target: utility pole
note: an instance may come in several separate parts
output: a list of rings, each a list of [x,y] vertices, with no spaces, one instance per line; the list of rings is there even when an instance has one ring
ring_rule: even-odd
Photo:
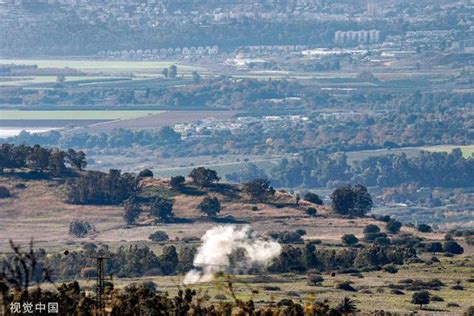
[[[97,259],[96,260],[97,274],[96,285],[96,293],[98,316],[104,316],[105,314],[104,291],[104,279],[105,281],[104,272],[104,259],[108,259],[111,257],[101,256],[96,256],[91,258]]]

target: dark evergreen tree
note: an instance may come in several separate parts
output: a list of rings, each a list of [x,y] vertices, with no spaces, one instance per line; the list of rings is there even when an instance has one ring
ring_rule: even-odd
[[[221,205],[217,197],[205,197],[200,203],[198,206],[198,209],[209,217],[214,217],[219,213],[221,209]]]

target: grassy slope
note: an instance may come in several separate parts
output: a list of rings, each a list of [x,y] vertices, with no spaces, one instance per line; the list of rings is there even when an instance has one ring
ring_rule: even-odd
[[[0,250],[8,250],[7,240],[12,237],[16,242],[26,243],[32,236],[36,241],[37,247],[46,247],[49,251],[79,248],[83,241],[105,242],[113,247],[126,243],[146,243],[158,252],[161,247],[148,241],[149,234],[157,230],[164,230],[169,234],[173,244],[181,244],[173,239],[193,236],[200,237],[206,230],[217,224],[200,215],[196,208],[202,197],[183,195],[170,190],[166,180],[146,180],[144,184],[148,193],[175,199],[175,216],[191,218],[196,222],[188,224],[164,224],[157,226],[142,225],[128,229],[123,223],[121,207],[68,205],[62,201],[64,187],[59,183],[48,181],[23,181],[2,177],[0,184],[12,188],[15,198],[0,200]],[[296,292],[299,296],[292,297],[303,302],[315,299],[328,299],[333,303],[345,296],[354,297],[358,307],[364,310],[383,309],[387,310],[408,311],[414,309],[410,301],[412,293],[408,291],[403,295],[392,294],[386,287],[389,283],[397,283],[399,279],[408,278],[428,280],[434,278],[439,278],[447,284],[441,291],[433,293],[444,298],[445,302],[435,303],[429,306],[441,310],[446,310],[446,303],[453,302],[459,304],[460,308],[448,308],[453,311],[461,311],[468,307],[474,292],[474,284],[465,280],[474,277],[474,267],[472,260],[474,249],[463,244],[467,254],[453,259],[441,257],[443,263],[430,266],[423,264],[413,264],[401,267],[399,273],[393,275],[382,271],[363,273],[363,279],[345,274],[332,277],[328,274],[323,275],[325,280],[321,286],[315,287],[307,286],[305,275],[271,275],[274,279],[266,283],[254,283],[251,276],[237,276],[236,287],[240,298],[252,298],[256,301],[265,304],[289,296],[289,292]],[[321,239],[325,245],[338,243],[342,234],[353,233],[360,237],[364,226],[371,222],[383,227],[383,223],[368,218],[349,220],[335,217],[328,213],[326,208],[319,207],[320,216],[316,218],[307,217],[303,211],[303,206],[299,209],[291,207],[278,208],[258,203],[259,211],[250,210],[253,205],[225,197],[215,193],[210,194],[219,196],[224,206],[221,216],[230,216],[247,221],[258,231],[306,229],[308,233],[304,238],[311,239]],[[68,223],[74,219],[87,220],[96,226],[97,234],[88,238],[78,239],[67,235]],[[147,280],[154,280],[161,289],[174,293],[181,281],[181,276],[115,280],[119,287],[132,282]],[[353,293],[334,289],[335,282],[350,280],[356,288],[367,287],[373,294]],[[226,286],[213,283],[196,286],[201,295],[209,294],[212,301],[215,295],[226,291]],[[450,289],[457,279],[462,280],[466,291],[458,291]],[[440,239],[444,236],[439,233],[423,234],[426,239]],[[288,202],[293,199],[290,195],[279,193],[279,201]],[[24,182],[27,186],[26,190],[13,189],[14,185],[19,182]],[[268,285],[277,286],[280,290],[268,291],[263,288]],[[140,218],[143,224],[147,223],[146,213]],[[420,235],[409,228],[403,227],[404,231]],[[257,290],[258,294],[251,294],[250,289]]]

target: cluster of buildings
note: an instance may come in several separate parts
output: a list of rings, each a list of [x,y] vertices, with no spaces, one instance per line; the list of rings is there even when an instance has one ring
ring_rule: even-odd
[[[337,44],[357,44],[378,43],[381,41],[381,30],[361,30],[355,31],[352,30],[348,31],[335,31],[334,42]]]
[[[298,115],[286,115],[282,116],[265,116],[261,118],[259,117],[239,117],[235,119],[224,120],[206,119],[195,122],[176,123],[173,127],[174,131],[179,133],[184,137],[197,137],[196,133],[201,135],[198,137],[206,137],[206,133],[200,134],[204,131],[212,132],[217,131],[227,131],[246,130],[249,126],[257,123],[263,125],[264,130],[278,129],[284,126],[292,126],[295,124],[308,122],[310,118],[306,116]]]
[[[27,28],[43,29],[51,21],[64,19],[65,12],[72,12],[92,28],[96,25],[112,25],[123,30],[133,29],[141,34],[158,34],[163,30],[190,30],[194,27],[210,30],[218,25],[220,31],[235,28],[237,33],[244,23],[270,22],[299,27],[309,21],[321,21],[322,28],[300,35],[293,31],[290,35],[277,34],[278,28],[268,28],[279,39],[273,43],[282,45],[261,45],[251,37],[252,41],[234,39],[243,35],[215,33],[217,39],[200,43],[186,34],[178,34],[175,40],[158,44],[130,40],[121,46],[111,46],[111,50],[98,51],[107,47],[97,48],[98,57],[128,59],[154,59],[177,58],[208,60],[232,60],[239,57],[246,64],[259,64],[267,68],[286,59],[288,63],[301,61],[295,59],[302,56],[322,62],[326,59],[342,58],[346,55],[351,55],[350,64],[355,65],[354,60],[365,58],[367,49],[372,54],[399,56],[428,51],[444,51],[448,49],[470,52],[474,45],[474,0],[443,0],[432,2],[425,0],[400,0],[388,1],[370,0],[348,1],[312,0],[207,1],[196,0],[0,0],[0,26],[5,25],[4,29]],[[41,19],[41,14],[34,13],[31,6],[50,7],[43,12],[52,12],[47,21]],[[272,44],[272,39],[267,35],[264,39],[265,44]],[[3,47],[5,51],[9,51],[7,42]],[[230,41],[221,40],[226,35]],[[394,25],[393,30],[386,25]],[[3,35],[0,31],[0,44]],[[231,26],[222,28],[222,24]],[[221,46],[203,46],[216,44]]]
[[[201,46],[195,47],[194,46],[190,47],[164,48],[145,49],[114,51],[101,51],[97,54],[101,57],[133,58],[165,58],[169,57],[173,58],[178,57],[192,57],[190,56],[200,57],[217,55],[219,51],[218,46]]]

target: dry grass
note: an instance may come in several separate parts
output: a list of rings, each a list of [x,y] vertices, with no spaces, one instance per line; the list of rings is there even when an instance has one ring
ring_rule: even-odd
[[[79,242],[92,240],[109,244],[113,247],[132,242],[146,243],[155,251],[160,252],[161,246],[148,241],[148,235],[157,230],[167,231],[173,244],[182,245],[185,237],[199,237],[207,230],[217,224],[199,213],[196,207],[203,197],[178,194],[169,189],[167,180],[148,179],[144,181],[144,186],[153,187],[161,194],[171,194],[175,200],[175,212],[177,216],[193,219],[192,223],[145,225],[128,228],[124,225],[121,207],[68,205],[62,201],[63,185],[50,181],[24,181],[2,177],[0,183],[11,189],[14,198],[0,199],[0,248],[6,251],[9,238],[24,244],[34,237],[37,246],[52,251],[68,247],[79,246]],[[474,278],[473,247],[464,244],[465,255],[453,258],[441,257],[442,262],[431,265],[424,264],[412,264],[399,267],[398,274],[391,274],[381,271],[362,273],[362,278],[345,274],[332,277],[328,272],[323,275],[324,281],[321,286],[308,286],[305,275],[287,274],[270,275],[271,281],[263,283],[255,282],[255,276],[231,276],[239,299],[252,299],[259,305],[268,305],[288,297],[302,303],[318,300],[329,300],[333,306],[345,296],[352,297],[361,311],[385,310],[407,312],[417,309],[410,302],[412,291],[405,291],[404,295],[393,295],[387,285],[408,278],[426,280],[438,278],[447,285],[440,290],[431,293],[444,298],[444,302],[436,302],[429,305],[432,310],[461,313],[470,305],[474,296],[474,283],[467,282],[467,278]],[[339,243],[343,234],[352,233],[359,237],[363,237],[362,230],[368,223],[375,223],[384,229],[384,223],[368,218],[345,219],[332,216],[326,207],[318,207],[319,216],[314,218],[305,215],[304,209],[311,205],[306,203],[298,208],[289,206],[279,208],[275,206],[259,203],[257,211],[252,211],[253,203],[243,203],[213,192],[208,194],[218,196],[223,202],[222,216],[230,216],[250,223],[254,229],[261,232],[302,229],[307,231],[306,239],[319,239],[328,244]],[[134,282],[154,281],[160,290],[175,294],[182,283],[182,276],[167,277],[150,277],[113,280],[118,289]],[[97,227],[97,233],[92,237],[80,239],[68,236],[68,223],[75,219],[86,220]],[[201,296],[210,295],[210,301],[217,302],[215,295],[223,294],[230,299],[225,280],[194,286]],[[347,292],[335,289],[334,284],[348,279],[356,289],[363,289],[368,292]],[[411,228],[403,227],[402,231],[420,235],[428,239],[439,240],[444,236],[438,233],[422,234]],[[290,202],[293,198],[290,194],[279,193],[279,202]],[[462,281],[464,291],[450,289],[458,279]],[[25,183],[28,188],[21,190],[14,187],[19,182]],[[92,281],[80,281],[88,289],[92,289]],[[460,307],[447,307],[447,303],[458,303]],[[276,287],[275,291],[265,290],[266,285]],[[146,223],[146,213],[141,220]]]
[[[0,178],[0,184],[10,188],[15,197],[0,200],[0,249],[6,250],[10,238],[21,243],[26,243],[33,237],[38,247],[61,247],[66,243],[70,245],[77,242],[90,241],[118,244],[126,242],[148,241],[148,236],[156,230],[164,230],[172,240],[180,240],[187,237],[201,237],[209,228],[220,224],[204,215],[196,208],[204,196],[183,195],[171,190],[167,180],[149,179],[144,181],[144,186],[151,187],[161,193],[170,195],[175,201],[174,212],[177,217],[191,219],[190,223],[182,223],[151,225],[146,208],[140,220],[142,224],[134,227],[127,227],[122,219],[123,209],[119,206],[72,205],[63,202],[64,185],[50,181],[24,181],[8,178]],[[233,199],[214,192],[206,194],[218,197],[222,203],[221,218],[236,219],[236,225],[249,224],[256,230],[262,233],[270,231],[293,231],[297,229],[306,229],[305,239],[318,239],[326,243],[339,243],[342,235],[352,233],[359,238],[363,237],[363,228],[370,223],[377,224],[384,230],[384,223],[367,218],[346,219],[332,216],[327,208],[302,202],[298,208],[290,204],[295,200],[290,194],[278,192],[277,200],[288,205],[283,207],[261,203],[255,204],[245,201],[249,199],[240,192],[241,198]],[[86,238],[76,238],[68,235],[68,224],[75,219],[88,221],[96,227],[97,232]],[[430,239],[442,239],[443,235],[438,233],[422,234],[411,228],[405,227],[401,230]],[[317,207],[319,216],[315,217],[307,217],[304,210],[310,206]],[[24,182],[28,187],[23,190],[13,188],[18,182]],[[259,208],[255,211],[251,208],[255,206]]]
[[[46,247],[73,241],[76,239],[68,235],[68,224],[75,219],[89,221],[100,232],[106,231],[115,227],[123,225],[122,212],[121,207],[71,205],[63,202],[63,187],[51,181],[21,181],[1,177],[0,184],[11,188],[14,198],[0,199],[0,249],[8,250],[8,240],[12,239],[19,243],[27,243],[32,237],[38,247]],[[15,183],[24,182],[28,187],[23,190],[14,188]]]
[[[190,286],[198,291],[198,296],[210,296],[209,301],[215,303],[220,302],[214,298],[219,294],[224,294],[228,300],[232,300],[227,285],[228,280],[232,281],[238,298],[244,300],[253,299],[259,306],[272,305],[284,298],[290,298],[297,302],[304,304],[310,302],[327,300],[331,306],[336,306],[341,299],[346,296],[352,298],[361,312],[370,312],[376,310],[381,310],[404,313],[420,310],[410,302],[413,291],[404,291],[403,295],[392,294],[387,285],[392,284],[397,284],[400,280],[409,278],[419,280],[428,281],[436,278],[442,281],[446,285],[439,290],[432,290],[430,294],[442,297],[444,302],[431,302],[423,313],[433,311],[444,312],[448,311],[454,315],[461,315],[472,303],[472,297],[474,297],[474,283],[467,282],[467,278],[474,277],[474,266],[472,262],[472,257],[461,256],[456,258],[441,258],[441,263],[433,265],[419,264],[412,264],[401,267],[396,275],[380,271],[362,273],[362,277],[355,277],[347,274],[332,276],[328,273],[323,273],[324,282],[319,286],[308,286],[305,275],[298,275],[290,273],[266,275],[265,279],[269,282],[256,282],[259,276],[239,275],[229,275],[211,282]],[[116,288],[122,288],[132,283],[138,283],[146,281],[153,281],[157,286],[159,290],[174,295],[182,285],[182,276],[169,276],[167,277],[151,277],[122,279],[114,281]],[[348,280],[359,292],[348,292],[336,289],[335,284]],[[450,289],[460,278],[464,287],[463,291]],[[460,307],[447,307],[447,303],[457,303]],[[274,287],[272,291],[267,290],[268,287]],[[82,283],[91,286],[91,282]]]

